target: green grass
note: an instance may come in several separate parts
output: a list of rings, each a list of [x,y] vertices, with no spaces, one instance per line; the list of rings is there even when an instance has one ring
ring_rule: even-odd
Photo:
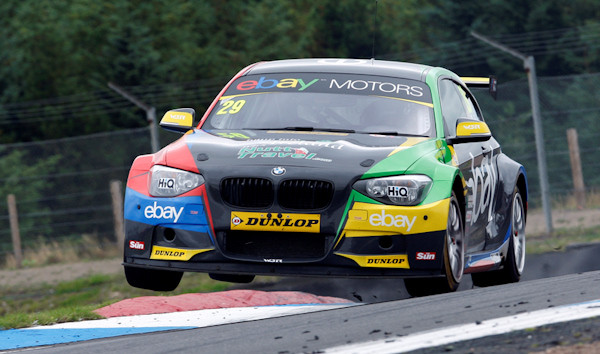
[[[55,286],[38,286],[30,288],[18,288],[0,289],[0,329],[20,328],[41,325],[95,319],[102,318],[93,311],[99,308],[124,299],[142,296],[149,296],[174,295],[186,293],[211,292],[226,290],[230,284],[211,280],[206,274],[186,273],[176,291],[165,293],[157,292],[134,288],[127,283],[123,274],[105,275],[97,275],[61,283]]]
[[[527,236],[526,245],[527,254],[538,254],[565,250],[566,247],[573,244],[597,242],[600,242],[600,226],[596,226],[589,228],[579,228],[557,229],[551,236],[543,235]]]

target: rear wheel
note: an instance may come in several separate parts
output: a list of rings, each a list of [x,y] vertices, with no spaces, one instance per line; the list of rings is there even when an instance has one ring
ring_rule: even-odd
[[[444,246],[444,277],[438,278],[423,278],[413,279],[409,278],[404,280],[406,289],[411,296],[422,296],[455,291],[458,287],[463,275],[464,269],[464,260],[465,246],[463,221],[460,207],[453,191],[450,201],[448,220]]]
[[[177,288],[183,275],[183,272],[164,270],[149,269],[125,266],[124,270],[127,281],[131,286],[139,288],[157,291],[171,291]]]
[[[526,252],[525,249],[526,242],[525,235],[525,221],[526,217],[523,199],[520,190],[516,186],[513,196],[511,212],[511,233],[509,243],[508,251],[503,269],[489,272],[477,273],[472,274],[473,285],[481,287],[510,283],[518,282],[524,269]]]

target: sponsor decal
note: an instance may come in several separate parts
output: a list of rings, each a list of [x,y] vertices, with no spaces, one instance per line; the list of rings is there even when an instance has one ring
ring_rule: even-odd
[[[368,62],[368,60],[360,59],[322,59],[318,60],[318,63],[323,64],[344,65],[360,64],[364,64]]]
[[[174,188],[175,180],[174,178],[160,178],[157,186],[160,189],[172,189]]]
[[[263,261],[267,263],[283,263],[283,260],[281,259],[276,259],[264,258]]]
[[[406,259],[392,258],[367,258],[367,264],[399,264],[403,263]]]
[[[184,207],[177,208],[173,206],[160,206],[156,201],[151,205],[147,206],[144,210],[144,216],[149,219],[162,219],[166,221],[172,221],[173,223],[177,223],[180,217]]]
[[[367,211],[363,210],[349,210],[348,218],[351,220],[356,221],[362,222],[363,221],[367,221],[368,217],[368,215]]]
[[[182,249],[166,247],[158,246],[153,246],[151,254],[150,259],[171,260],[175,260],[186,261],[190,259],[194,256],[201,253],[213,250],[211,249]]]
[[[320,214],[294,214],[272,213],[238,212],[231,212],[231,230],[275,231],[288,232],[307,232],[316,233],[320,232]]]
[[[364,267],[389,268],[396,268],[409,269],[408,259],[407,255],[403,254],[387,255],[359,255],[351,254],[335,253],[336,255],[344,257],[351,259],[356,262],[359,266]]]
[[[187,112],[172,111],[168,111],[162,118],[161,123],[172,124],[178,126],[191,126],[193,123],[193,115]]]
[[[493,152],[488,156],[484,157],[480,166],[475,166],[475,158],[471,153],[471,177],[465,182],[472,194],[472,198],[469,199],[468,207],[470,208],[467,213],[467,220],[472,226],[479,218],[479,217],[487,211],[487,222],[492,221],[493,217],[491,204],[495,197],[496,189],[498,181],[498,176],[494,164]],[[492,147],[489,148],[493,151]]]
[[[288,158],[301,159],[331,162],[331,159],[318,158],[316,153],[310,153],[308,149],[304,147],[274,146],[247,146],[239,150],[238,155],[238,159],[251,158],[249,159],[260,158]]]
[[[435,260],[436,258],[436,252],[417,252],[416,255],[416,260]]]
[[[369,223],[373,226],[382,226],[389,227],[402,228],[406,229],[406,232],[410,232],[413,226],[417,216],[413,216],[411,219],[408,215],[387,213],[385,209],[381,209],[381,213],[374,213],[370,215],[369,219]]]
[[[181,251],[165,250],[154,250],[153,253],[153,255],[158,256],[164,256],[177,258],[182,257],[185,255],[185,252]]]
[[[280,80],[267,78],[263,76],[256,80],[249,80],[241,82],[237,84],[236,89],[243,91],[258,89],[270,89],[274,88],[285,89],[296,89],[299,91],[303,91],[312,85],[320,79],[316,78],[310,81],[306,82],[302,79],[289,78],[281,79]]]
[[[263,145],[280,145],[284,143],[292,144],[297,145],[316,147],[322,147],[340,150],[344,147],[344,143],[330,141],[326,140],[320,141],[311,141],[296,139],[288,138],[266,139],[261,138],[248,140],[252,142],[257,142]],[[311,133],[319,133],[317,132],[308,132]]]
[[[473,121],[475,122],[460,122],[457,127],[457,133],[456,131],[457,136],[468,136],[474,134],[485,134],[490,133],[489,127],[483,122],[479,122]]]
[[[375,204],[362,202],[354,202],[351,209],[348,212],[346,224],[344,226],[343,232],[346,237],[367,237],[377,235],[409,234],[431,232],[445,230],[447,225],[449,198],[424,205],[407,207],[399,206],[383,206],[379,204]]]
[[[402,94],[408,96],[420,97],[423,96],[423,88],[419,86],[412,86],[404,84],[377,81],[355,80],[347,80],[340,83],[335,79],[331,79],[329,87],[330,88],[342,89],[360,91],[368,91],[378,93],[387,93]]]
[[[310,73],[289,73],[281,74],[273,73],[262,75],[251,75],[238,78],[228,89],[226,93],[220,100],[232,100],[236,101],[226,106],[218,106],[216,113],[221,114],[230,114],[239,112],[245,103],[246,98],[250,102],[250,95],[279,92],[302,93],[306,92],[317,93],[337,93],[357,95],[374,95],[410,101],[419,104],[423,104],[429,107],[433,107],[430,90],[426,84],[415,80],[394,78],[389,77],[346,74],[322,73],[318,74]]]
[[[232,133],[220,132],[222,133],[217,133],[215,134],[226,138],[236,139],[247,140],[251,138],[241,133],[230,132]]]
[[[170,115],[169,113],[169,118],[170,118],[174,120],[184,120],[186,119],[186,115],[184,114],[171,113]]]
[[[143,250],[145,249],[145,243],[141,241],[137,241],[131,240],[129,243],[129,247],[130,249]]]
[[[387,196],[390,197],[407,197],[408,195],[408,190],[406,187],[402,186],[388,186],[387,191]]]

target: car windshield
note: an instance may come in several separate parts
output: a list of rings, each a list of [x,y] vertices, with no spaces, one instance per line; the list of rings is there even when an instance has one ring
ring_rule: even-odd
[[[392,135],[424,136],[428,137],[434,135],[433,111],[429,89],[424,83],[411,80],[359,75],[333,75],[298,73],[284,75],[244,76],[235,81],[221,98],[202,127],[208,130],[230,130],[247,129],[336,131]]]

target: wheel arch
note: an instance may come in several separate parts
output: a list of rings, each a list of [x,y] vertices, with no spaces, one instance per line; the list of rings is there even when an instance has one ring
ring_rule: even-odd
[[[527,220],[528,200],[528,189],[527,180],[524,168],[521,165],[519,176],[518,176],[516,185],[519,189],[522,195],[523,200],[524,202],[525,216],[525,220]]]
[[[452,187],[452,191],[453,191],[458,201],[461,213],[461,218],[464,226],[466,221],[466,202],[465,189],[462,178],[461,178],[460,174],[456,174]]]

